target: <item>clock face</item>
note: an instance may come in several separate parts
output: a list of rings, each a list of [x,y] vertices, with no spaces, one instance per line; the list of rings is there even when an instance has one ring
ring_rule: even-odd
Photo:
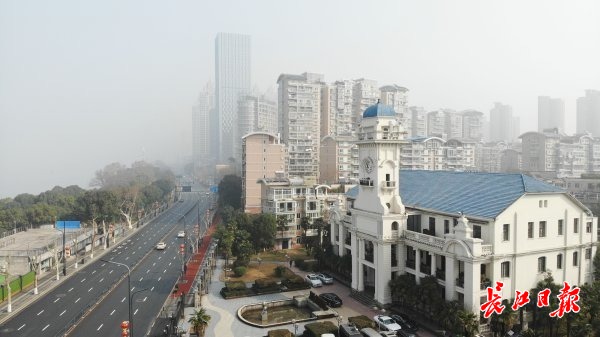
[[[367,173],[371,173],[373,170],[374,166],[374,162],[372,158],[370,157],[368,157],[363,160],[363,165],[364,169]]]

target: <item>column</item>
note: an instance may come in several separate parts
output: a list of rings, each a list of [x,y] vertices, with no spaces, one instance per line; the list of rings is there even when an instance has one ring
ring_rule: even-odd
[[[416,283],[419,284],[420,284],[420,272],[421,274],[420,268],[421,260],[420,253],[420,249],[419,249],[415,247],[415,263],[416,279]]]
[[[435,276],[436,274],[436,267],[437,269],[436,260],[436,254],[432,252],[431,255],[431,275]]]
[[[357,290],[362,292],[363,290],[364,292],[364,266],[362,262],[363,258],[364,246],[364,240],[362,239],[357,239],[358,247],[358,254],[357,258],[358,268],[357,266],[358,271],[358,275],[357,280],[358,278]]]
[[[450,256],[446,256],[445,280],[445,290],[446,300],[449,301],[455,300],[455,296],[456,290],[455,291],[456,281],[456,277],[457,277],[455,272],[456,268],[456,260]]]
[[[407,260],[406,251],[406,245],[397,244],[396,247],[396,251],[398,262],[398,267],[399,269],[397,275],[401,275],[405,273],[406,269],[406,258]]]
[[[477,313],[480,309],[480,262],[473,262],[469,261],[464,263],[464,303],[465,309]]]
[[[354,232],[351,238],[352,263],[352,278],[351,283],[352,289],[358,290],[358,282],[359,274],[358,270],[359,260],[360,255],[359,254],[359,247],[357,238]]]
[[[345,231],[345,226],[342,225],[339,221],[337,226],[339,233],[338,253],[338,257],[339,255],[341,257],[345,255],[345,235],[346,229]],[[332,235],[332,238],[334,238],[334,235]]]
[[[375,248],[375,300],[382,304],[391,303],[391,293],[389,285],[391,278],[391,245],[385,244],[377,243]]]

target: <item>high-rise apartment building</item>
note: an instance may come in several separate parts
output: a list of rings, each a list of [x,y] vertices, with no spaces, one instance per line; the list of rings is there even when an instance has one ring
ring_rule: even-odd
[[[514,117],[511,106],[496,102],[490,112],[490,141],[500,141],[513,142],[519,137],[519,127],[520,121],[518,117]]]
[[[408,106],[408,100],[407,96],[408,89],[394,84],[395,85],[387,85],[380,88],[381,103],[388,105],[393,107],[399,119],[399,121],[403,126],[407,133],[406,137],[412,137],[411,119],[412,115],[409,111]]]
[[[484,116],[482,112],[474,110],[466,110],[461,112],[462,114],[462,138],[471,140],[480,141],[483,139],[483,134]]]
[[[354,125],[355,119],[352,112],[353,106],[353,93],[354,81],[350,80],[340,80],[328,85],[323,85],[321,95],[321,127],[320,134],[321,138],[328,136],[347,136],[352,135],[355,129]]]
[[[427,114],[427,123],[426,121],[427,129],[427,136],[437,137],[446,139],[448,137],[445,133],[445,125],[446,127],[445,119],[445,115],[443,111],[439,110],[440,111],[432,111]]]
[[[263,96],[244,95],[240,97],[238,104],[239,111],[238,118],[238,125],[240,134],[242,137],[253,132],[263,132],[273,134],[277,134],[278,130],[277,119],[277,103],[267,99]]]
[[[600,91],[596,90],[585,90],[585,96],[577,99],[577,133],[581,133],[590,132],[595,137],[600,137]]]
[[[354,143],[356,137],[350,136],[339,136],[337,137],[327,136],[321,139],[320,160],[320,178],[319,182],[323,184],[346,183],[357,181],[359,169],[358,154],[358,148]]]
[[[410,135],[410,137],[423,137],[427,135],[427,114],[423,107],[418,107],[410,107],[409,109],[411,116],[411,126],[406,128],[411,130],[409,132],[407,129],[407,136]]]
[[[199,95],[196,103],[192,108],[192,150],[194,167],[202,166],[207,163],[207,159],[211,157],[211,147],[210,118],[214,111],[213,106],[214,95],[212,85],[209,83]]]
[[[214,139],[218,156],[218,162],[228,164],[233,162],[238,169],[241,158],[236,158],[237,154],[242,152],[237,149],[241,146],[241,136],[238,129],[238,103],[240,97],[249,93],[251,85],[251,40],[249,35],[226,33],[218,33],[215,42],[215,97],[216,119],[213,125],[218,134]]]
[[[285,145],[280,143],[278,138],[272,134],[261,132],[257,132],[248,134],[242,137],[242,205],[246,213],[261,213],[261,186],[257,180],[284,174],[286,158],[286,150]]]
[[[565,105],[564,100],[557,98],[553,98],[546,96],[538,96],[538,131],[542,132],[546,129],[558,128],[559,130],[564,131],[565,129]]]
[[[357,80],[356,79],[353,89],[353,115],[355,122],[360,122],[362,118],[362,114],[366,108],[376,103],[380,97],[380,93],[379,89],[377,85],[377,81],[362,78]]]
[[[312,177],[316,181],[319,177],[319,166],[321,103],[321,92],[323,85],[323,75],[307,73],[300,75],[281,74],[278,79],[278,121],[281,140],[288,147],[288,160],[287,171],[289,176],[295,176],[307,178]]]

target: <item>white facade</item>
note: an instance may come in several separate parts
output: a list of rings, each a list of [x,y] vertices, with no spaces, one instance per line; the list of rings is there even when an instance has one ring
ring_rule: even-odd
[[[401,158],[400,165],[401,169],[414,170],[444,170],[463,171],[475,169],[475,143],[471,141],[463,141],[452,139],[447,141],[438,137],[421,137],[411,139],[401,148]]]
[[[587,208],[563,190],[520,174],[496,174],[436,171],[400,171],[401,159],[402,133],[391,114],[378,107],[375,115],[372,110],[365,111],[359,132],[360,184],[348,192],[347,213],[336,211],[332,213],[331,235],[334,251],[341,255],[352,253],[352,289],[372,295],[374,300],[383,305],[391,302],[389,283],[393,277],[406,273],[414,275],[417,281],[432,274],[444,288],[446,300],[459,300],[466,309],[478,314],[486,294],[485,289],[496,281],[505,282],[501,295],[508,300],[513,299],[516,290],[530,290],[550,271],[558,284],[564,281],[579,285],[592,281],[592,258],[595,253],[597,222]]]

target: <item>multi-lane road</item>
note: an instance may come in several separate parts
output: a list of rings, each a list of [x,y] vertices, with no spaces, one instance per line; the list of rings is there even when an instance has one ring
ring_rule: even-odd
[[[129,319],[127,265],[131,271],[129,280],[133,300],[131,308],[134,336],[145,336],[172,290],[182,271],[182,257],[178,254],[180,245],[184,239],[177,237],[177,232],[184,229],[185,221],[188,236],[192,235],[198,214],[203,215],[208,206],[208,199],[196,193],[184,193],[184,202],[177,202],[169,209],[125,239],[115,244],[110,251],[84,265],[51,291],[7,321],[0,328],[3,336],[85,336],[121,336],[120,323]],[[166,250],[154,250],[159,240],[167,243]]]

